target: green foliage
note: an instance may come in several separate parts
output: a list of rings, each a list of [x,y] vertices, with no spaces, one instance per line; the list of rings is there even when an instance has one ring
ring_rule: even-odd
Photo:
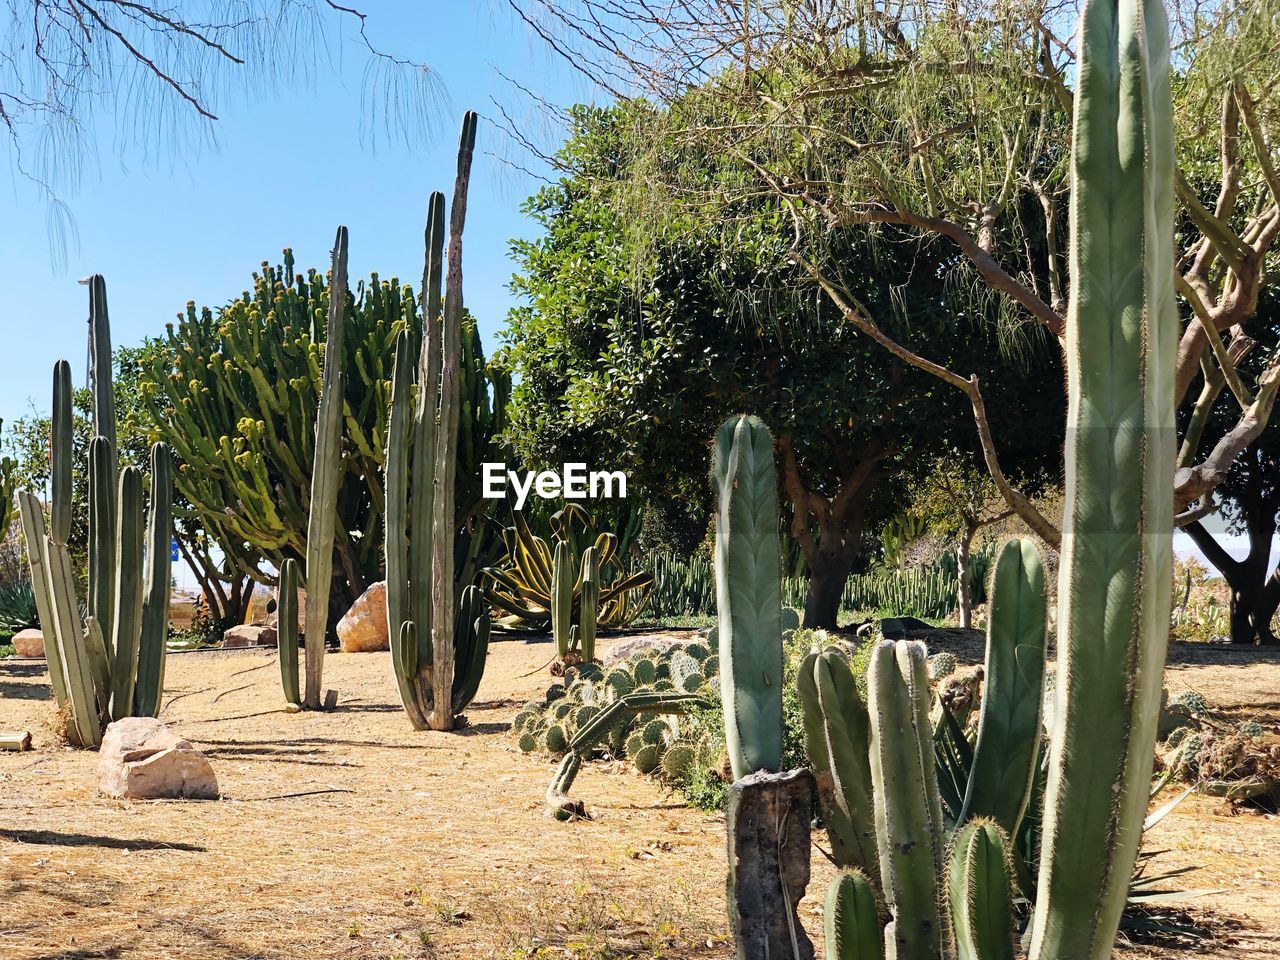
[[[871,528],[903,507],[906,489],[894,479],[925,472],[942,442],[962,452],[974,450],[971,412],[923,374],[900,364],[846,321],[790,258],[794,224],[784,205],[759,194],[708,223],[668,195],[654,194],[664,213],[646,237],[637,237],[619,208],[637,173],[635,163],[655,145],[632,137],[652,109],[639,103],[605,110],[574,108],[572,135],[558,155],[565,175],[525,204],[541,238],[512,244],[519,266],[513,289],[529,301],[510,313],[501,360],[519,379],[508,437],[519,454],[532,464],[577,460],[616,464],[661,499],[706,504],[707,492],[688,464],[702,462],[707,438],[727,415],[747,410],[763,419],[793,451],[805,492],[833,499],[857,466],[874,457],[876,469],[854,499]],[[1058,457],[1063,398],[1041,388],[1059,364],[1052,344],[1033,330],[1023,335],[1032,364],[1006,364],[989,310],[951,282],[956,263],[948,248],[905,241],[895,232],[843,226],[809,253],[841,272],[860,300],[888,332],[926,340],[942,359],[983,378],[997,441],[1015,473],[1039,474]],[[699,177],[713,174],[726,157],[689,155],[684,170]],[[859,519],[852,530],[827,532],[866,551]],[[807,509],[787,492],[788,508]]]

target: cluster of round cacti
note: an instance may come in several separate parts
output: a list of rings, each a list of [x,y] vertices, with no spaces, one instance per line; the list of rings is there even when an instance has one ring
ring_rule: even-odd
[[[1210,715],[1210,707],[1203,695],[1195,691],[1186,691],[1168,699],[1161,711],[1158,732],[1159,739],[1170,745],[1168,739],[1178,731],[1198,729],[1202,720]]]
[[[605,707],[629,693],[642,692],[696,693],[718,682],[719,658],[705,643],[697,642],[661,650],[647,649],[607,668],[595,663],[569,668],[563,682],[552,684],[543,700],[529,701],[516,716],[512,726],[520,751],[562,754],[576,733]],[[642,774],[656,773],[673,780],[681,779],[698,757],[699,745],[690,741],[691,728],[674,715],[643,714],[619,720],[584,759],[597,755],[630,760]]]

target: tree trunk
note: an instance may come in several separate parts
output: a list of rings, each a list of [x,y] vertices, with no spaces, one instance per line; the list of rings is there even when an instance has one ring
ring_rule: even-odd
[[[959,614],[959,626],[963,629],[970,629],[972,625],[972,601],[969,582],[969,566],[972,540],[976,531],[976,526],[966,523],[961,534],[957,551],[957,598]]]
[[[875,486],[885,475],[879,465],[892,451],[881,443],[860,450],[861,460],[850,455],[838,456],[846,468],[839,488],[831,499],[808,489],[803,482],[789,434],[783,433],[777,438],[783,457],[782,486],[793,507],[791,534],[802,548],[809,577],[803,620],[803,627],[814,629],[836,629],[843,590],[859,550],[869,497]]]
[[[810,556],[806,557],[809,570],[809,582],[806,597],[803,624],[804,628],[833,630],[837,628],[842,595],[856,555],[856,550],[845,544],[833,550],[824,549],[820,543]],[[829,536],[836,538],[836,531],[823,530],[823,541]]]
[[[1250,553],[1242,560],[1233,559],[1199,522],[1188,525],[1185,530],[1226,581],[1230,590],[1230,643],[1237,645],[1251,645],[1277,642],[1270,625],[1280,601],[1280,569],[1268,579],[1271,545],[1275,530],[1274,512],[1269,512],[1265,501],[1261,509],[1245,510],[1250,542]]]

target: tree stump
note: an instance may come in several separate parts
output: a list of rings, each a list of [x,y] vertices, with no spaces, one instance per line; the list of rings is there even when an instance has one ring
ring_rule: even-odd
[[[814,948],[799,920],[797,910],[810,878],[810,828],[816,786],[809,770],[803,769],[777,774],[757,771],[733,783],[729,790],[727,816],[729,874],[727,887],[728,905],[739,960],[813,960]]]

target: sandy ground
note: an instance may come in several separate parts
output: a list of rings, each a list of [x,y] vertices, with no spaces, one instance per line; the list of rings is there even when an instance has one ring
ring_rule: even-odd
[[[131,803],[104,798],[95,791],[96,754],[58,747],[51,732],[53,711],[41,661],[0,661],[0,729],[32,729],[35,752],[0,755],[0,957],[26,960],[324,958],[510,958],[730,958],[723,904],[724,818],[692,811],[622,765],[589,765],[574,790],[596,813],[594,822],[562,825],[543,818],[541,800],[552,771],[552,761],[515,752],[506,730],[519,704],[545,687],[549,646],[509,640],[495,643],[469,728],[457,734],[413,733],[399,705],[386,654],[330,654],[324,679],[341,694],[337,711],[291,715],[282,712],[274,655],[256,651],[178,654],[170,657],[163,719],[212,758],[225,796],[222,801]],[[1152,832],[1160,866],[1203,865],[1185,884],[1223,890],[1187,907],[1221,932],[1202,955],[1280,959],[1280,824],[1274,816],[1235,814],[1218,801],[1193,797]],[[1280,720],[1280,657],[1184,649],[1175,652],[1168,680],[1171,689],[1195,688],[1244,716]],[[817,940],[828,869],[815,855],[814,879],[800,913]],[[1175,956],[1169,947],[1130,946],[1117,956]],[[958,652],[973,657],[973,644],[959,643]]]

